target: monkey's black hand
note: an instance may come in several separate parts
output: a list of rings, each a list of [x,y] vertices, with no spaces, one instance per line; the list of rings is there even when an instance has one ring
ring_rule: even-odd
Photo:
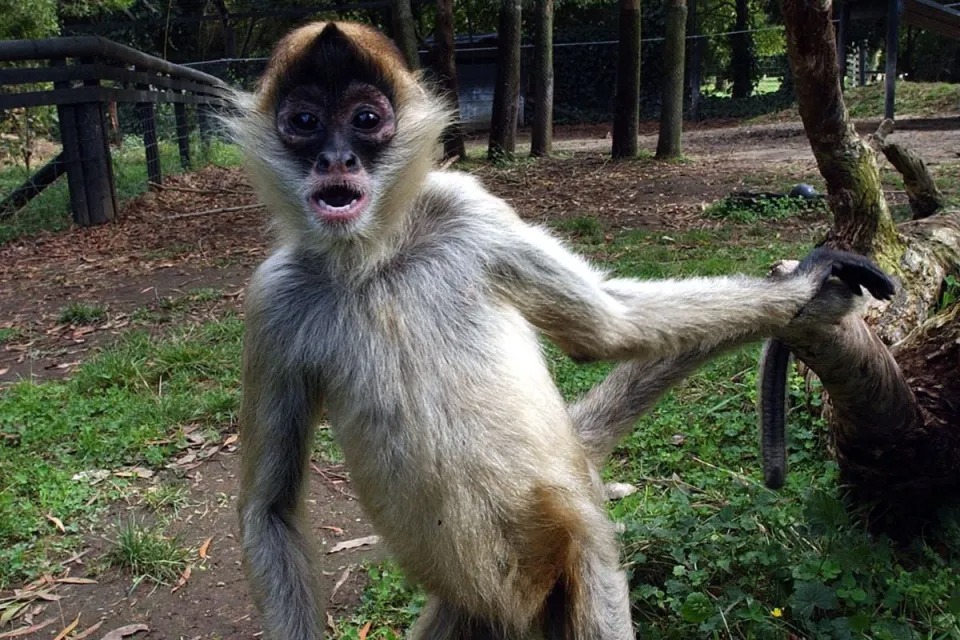
[[[819,247],[810,252],[800,263],[796,270],[796,274],[810,274],[821,278],[821,287],[832,276],[840,280],[849,288],[850,292],[858,296],[862,294],[861,287],[865,287],[873,297],[879,300],[886,300],[891,298],[895,292],[895,282],[871,260],[858,254]]]

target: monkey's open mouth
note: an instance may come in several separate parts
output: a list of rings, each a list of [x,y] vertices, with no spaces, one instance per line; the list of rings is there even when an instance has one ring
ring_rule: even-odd
[[[359,216],[366,204],[366,196],[360,189],[351,185],[331,185],[318,190],[311,196],[311,204],[318,215],[325,220],[334,221],[349,221]]]

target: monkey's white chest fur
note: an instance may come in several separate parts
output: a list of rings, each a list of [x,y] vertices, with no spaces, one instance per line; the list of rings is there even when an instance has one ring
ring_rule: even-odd
[[[486,600],[516,575],[518,559],[528,553],[525,540],[515,534],[530,524],[516,521],[541,511],[544,489],[573,504],[592,499],[591,471],[573,431],[563,402],[552,382],[535,333],[521,315],[492,292],[478,263],[464,251],[449,252],[449,242],[442,251],[401,255],[388,274],[348,288],[324,276],[323,271],[280,259],[264,266],[261,276],[288,295],[279,303],[272,330],[298,342],[287,352],[305,354],[299,365],[304,380],[314,381],[337,439],[344,452],[356,491],[374,524],[407,572],[434,591],[482,608],[503,606]],[[442,572],[433,565],[436,558],[445,559]],[[489,558],[502,558],[500,566],[490,565]],[[295,300],[312,301],[298,307]],[[286,304],[286,316],[277,317]]]

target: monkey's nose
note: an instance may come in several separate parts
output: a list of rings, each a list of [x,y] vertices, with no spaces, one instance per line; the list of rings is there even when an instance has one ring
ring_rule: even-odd
[[[349,173],[353,173],[359,170],[360,164],[358,157],[352,151],[346,150],[338,151],[325,151],[321,152],[317,160],[316,165],[318,170],[323,173],[340,172]]]

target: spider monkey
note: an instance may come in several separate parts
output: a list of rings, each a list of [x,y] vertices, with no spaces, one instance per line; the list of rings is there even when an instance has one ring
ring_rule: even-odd
[[[830,272],[839,263],[860,279],[876,275],[876,267],[842,254],[813,260],[809,270],[784,278],[730,277],[651,281],[612,278],[573,253],[547,231],[521,221],[512,208],[465,173],[435,170],[440,139],[452,112],[405,64],[393,42],[368,26],[322,21],[296,29],[277,45],[256,93],[248,97],[234,125],[255,185],[273,220],[276,249],[255,272],[247,294],[241,411],[242,465],[240,516],[245,567],[268,639],[319,640],[324,630],[302,506],[314,424],[325,410],[365,511],[408,576],[425,587],[430,597],[411,634],[421,640],[543,637],[589,640],[634,638],[626,579],[620,565],[614,527],[606,515],[599,467],[633,422],[666,388],[718,351],[809,323],[835,322],[849,311],[851,294]],[[549,374],[537,336],[544,335],[578,360],[624,360],[609,377],[572,408],[566,405]]]

